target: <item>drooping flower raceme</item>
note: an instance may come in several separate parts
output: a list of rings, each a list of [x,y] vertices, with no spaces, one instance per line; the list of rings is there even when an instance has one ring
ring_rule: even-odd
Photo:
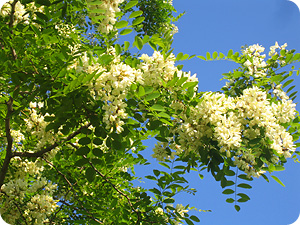
[[[147,54],[144,54],[139,58],[143,61],[139,66],[143,73],[144,86],[150,86],[157,87],[162,86],[162,82],[167,82],[171,80],[176,76],[181,78],[182,77],[187,77],[186,83],[187,82],[198,82],[198,80],[195,73],[192,77],[191,74],[178,69],[175,65],[175,57],[172,53],[165,59],[163,55],[159,52],[155,51],[152,56],[148,56]],[[195,86],[195,91],[197,90],[197,86]],[[182,87],[176,87],[178,90]]]
[[[142,82],[142,74],[140,70],[137,70],[127,65],[122,62],[111,65],[110,69],[102,73],[96,81],[94,87],[101,99],[105,103],[102,108],[105,112],[103,120],[107,126],[107,129],[111,128],[115,126],[118,133],[121,133],[123,130],[122,126],[124,125],[123,119],[126,119],[128,117],[126,111],[127,104],[124,101],[130,87],[134,82],[138,83]]]
[[[115,14],[121,10],[117,6],[125,0],[104,0],[100,2],[102,3],[98,5],[92,4],[88,4],[93,1],[92,0],[88,0],[87,2],[90,10],[90,16],[93,20],[94,17],[99,18],[99,24],[98,31],[102,32],[103,33],[108,33],[114,29],[113,25],[115,24],[116,20],[116,16]]]

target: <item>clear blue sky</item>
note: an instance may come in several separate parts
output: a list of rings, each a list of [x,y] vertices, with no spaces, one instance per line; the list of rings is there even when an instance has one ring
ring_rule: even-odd
[[[277,40],[280,45],[288,43],[287,49],[296,49],[300,54],[300,12],[295,4],[287,0],[185,0],[173,0],[173,4],[179,13],[187,12],[176,24],[179,28],[179,33],[175,35],[174,46],[174,54],[182,53],[204,55],[208,52],[216,51],[226,53],[231,49],[238,52],[242,45],[260,44],[266,47],[266,52]],[[263,178],[255,179],[251,184],[254,188],[244,191],[252,200],[240,204],[241,212],[236,212],[233,205],[225,202],[227,196],[223,195],[220,184],[214,180],[210,174],[204,173],[204,179],[200,180],[196,173],[187,175],[192,187],[197,188],[198,192],[196,196],[188,195],[178,195],[178,202],[191,205],[201,209],[209,209],[213,212],[195,214],[201,219],[199,224],[208,225],[286,225],[291,224],[298,218],[300,211],[300,164],[289,160],[285,171],[273,173],[286,185],[283,187],[271,178],[268,184]],[[195,58],[184,62],[183,70],[198,74],[200,91],[219,91],[225,81],[220,81],[222,74],[232,70],[236,65],[228,61],[205,62],[199,59]],[[296,102],[300,102],[300,76],[295,77],[296,88],[299,92]],[[143,174],[153,170],[153,167],[138,173]],[[150,148],[147,153],[151,154]],[[298,112],[300,108],[297,104]],[[299,63],[296,68],[300,67]]]

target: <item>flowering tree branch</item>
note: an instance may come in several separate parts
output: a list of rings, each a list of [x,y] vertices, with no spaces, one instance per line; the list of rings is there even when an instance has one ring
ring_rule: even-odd
[[[88,123],[88,124],[81,127],[77,130],[68,136],[67,138],[53,144],[39,151],[35,152],[14,152],[12,156],[13,157],[19,156],[20,157],[30,157],[35,158],[42,157],[45,153],[49,152],[60,145],[61,144],[66,141],[68,141],[75,137],[76,136],[81,133],[82,129],[89,127],[91,124],[92,123]]]

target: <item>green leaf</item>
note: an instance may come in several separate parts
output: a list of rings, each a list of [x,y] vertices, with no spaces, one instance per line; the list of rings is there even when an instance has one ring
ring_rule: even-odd
[[[275,171],[284,171],[285,169],[285,167],[284,166],[276,165],[275,166]]]
[[[145,100],[148,101],[158,98],[160,95],[160,93],[158,92],[154,92],[148,95],[146,95]]]
[[[130,18],[134,18],[139,16],[143,14],[143,12],[141,11],[135,11],[131,13],[129,17]]]
[[[132,29],[125,29],[121,31],[120,34],[121,35],[126,35],[132,32]]]
[[[248,195],[241,193],[237,194],[237,195],[244,199],[250,200],[250,197]]]
[[[234,206],[237,212],[241,211],[240,210],[240,206],[236,205]]]
[[[86,155],[90,152],[90,148],[86,146],[82,146],[84,147],[80,147],[75,153],[77,155]]]
[[[136,18],[136,19],[132,21],[132,25],[135,26],[141,23],[145,20],[145,17],[140,17]]]
[[[143,40],[138,36],[135,37],[135,42],[134,42],[137,48],[140,50],[143,48]]]
[[[220,52],[219,55],[220,60],[221,59],[225,57],[225,55],[224,54]]]
[[[159,164],[169,169],[170,169],[170,166],[163,162],[159,162]]]
[[[282,88],[284,88],[290,84],[295,80],[293,79],[286,81],[282,86]]]
[[[182,77],[176,82],[176,86],[181,86],[184,82],[188,80],[188,77]]]
[[[140,86],[138,92],[138,96],[141,97],[145,95],[145,90],[143,86]]]
[[[233,203],[235,200],[233,198],[229,198],[225,200],[227,201],[225,202],[229,203]]]
[[[154,168],[153,172],[156,177],[158,177],[160,175],[160,171],[155,169]]]
[[[280,179],[273,175],[271,177],[277,182],[284,187],[285,187],[285,186]]]
[[[251,185],[243,183],[239,184],[238,183],[237,187],[248,189],[251,189],[253,187]]]
[[[183,53],[181,52],[177,54],[179,55],[176,56],[176,61],[182,60],[180,59],[183,57]]]
[[[181,59],[181,60],[185,60],[189,58],[189,55],[188,54],[184,54],[182,58]]]
[[[226,172],[225,170],[225,174],[228,176],[234,176],[235,174],[235,172],[231,170],[227,170]]]
[[[206,58],[203,56],[196,56],[199,58],[205,61],[206,61]]]
[[[168,140],[167,139],[162,137],[157,136],[154,138],[161,142],[168,142]]]
[[[243,179],[248,181],[252,181],[254,179],[251,177],[249,178],[246,174],[242,174],[238,176],[238,178]]]
[[[186,89],[190,87],[191,87],[195,88],[193,87],[197,86],[198,82],[186,82],[186,84],[185,82],[182,88],[182,89]]]
[[[263,139],[261,138],[254,138],[256,139],[249,140],[249,144],[256,144],[261,143],[259,142]]]
[[[46,22],[49,20],[47,16],[44,14],[39,12],[35,12],[35,13],[37,16],[39,18],[45,21]]]
[[[131,1],[125,5],[124,10],[127,10],[135,6],[136,4],[137,6],[138,1]]]
[[[102,140],[99,138],[95,138],[93,141],[94,144],[97,145],[102,145],[103,144],[103,140]]]
[[[88,137],[84,137],[82,138],[77,142],[82,145],[86,145],[91,143],[91,139]]]
[[[149,175],[148,175],[144,177],[151,180],[155,180],[156,182],[157,178],[156,177]]]
[[[228,52],[227,57],[230,58],[231,58],[231,57],[233,54],[233,50],[231,48]]]
[[[231,186],[235,184],[233,181],[229,180],[227,180],[226,186],[229,187],[227,186]]]
[[[211,59],[211,55],[208,51],[206,54],[206,59],[209,60]]]
[[[85,175],[88,181],[91,182],[94,180],[96,173],[96,172],[93,168],[89,167],[88,167],[85,172]]]
[[[99,148],[94,148],[92,151],[94,155],[98,157],[102,157],[103,155],[103,151]]]
[[[34,1],[40,5],[49,6],[47,7],[51,6],[51,2],[48,0],[36,0]]]
[[[154,194],[161,195],[161,192],[156,188],[153,188],[151,189],[148,190],[154,193]]]
[[[161,111],[158,115],[158,116],[170,119],[171,116],[169,114],[162,112]]]
[[[165,111],[165,108],[162,106],[158,104],[153,104],[155,105],[151,106],[152,109],[156,111]]]
[[[146,86],[144,87],[145,91],[145,94],[148,94],[153,92],[154,90],[154,88],[150,86]]]
[[[189,217],[191,218],[190,219],[196,222],[200,222],[200,219],[197,217],[193,215]]]
[[[168,198],[164,200],[163,203],[174,203],[175,201],[175,200],[171,198]]]
[[[127,51],[130,45],[130,42],[126,41],[124,41],[124,51]]]
[[[268,182],[269,182],[269,180],[267,176],[265,174],[261,174],[264,179]]]
[[[115,25],[117,29],[120,29],[126,27],[128,24],[128,22],[124,20],[120,20],[122,21],[118,21]]]
[[[214,54],[212,55],[214,60],[215,59],[218,57],[218,53],[216,51],[212,53]]]
[[[89,12],[91,13],[95,13],[100,14],[107,12],[106,11],[105,9],[95,8],[97,9],[93,9]]]
[[[291,91],[291,90],[295,88],[295,85],[294,85],[289,88],[288,89],[286,92],[287,93]]]
[[[231,189],[226,189],[221,193],[226,194],[233,194],[235,192]]]
[[[83,158],[79,159],[79,160],[75,162],[74,166],[78,167],[82,167],[84,165],[88,163],[88,159],[84,158]]]
[[[242,202],[240,203],[244,202],[247,202],[248,200],[249,199],[241,198],[236,201],[238,202]]]
[[[115,47],[116,53],[118,55],[120,55],[122,50],[121,46],[118,44],[117,44],[113,47]]]
[[[188,225],[194,225],[194,223],[189,219],[188,218],[184,218],[184,219]]]
[[[87,1],[87,4],[90,5],[101,5],[102,3],[102,1],[101,0],[97,0],[92,2],[91,1]]]

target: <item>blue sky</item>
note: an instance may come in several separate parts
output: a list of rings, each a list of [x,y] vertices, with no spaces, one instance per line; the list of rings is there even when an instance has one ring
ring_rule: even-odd
[[[295,4],[287,0],[190,0],[173,0],[173,4],[179,13],[187,12],[176,24],[179,29],[179,33],[175,35],[173,45],[175,54],[182,53],[204,55],[208,52],[220,52],[227,53],[229,49],[240,51],[241,46],[246,45],[259,44],[264,46],[267,52],[276,40],[280,45],[288,43],[287,49],[294,49],[300,53],[300,12]],[[213,212],[207,212],[195,213],[201,219],[199,224],[208,225],[285,225],[294,223],[300,212],[300,163],[295,163],[290,159],[286,165],[286,171],[272,173],[276,176],[285,184],[285,188],[271,178],[269,184],[262,178],[255,179],[251,184],[253,188],[244,192],[252,199],[248,202],[240,204],[241,212],[236,212],[232,204],[226,203],[227,196],[223,195],[221,185],[213,179],[211,175],[204,172],[204,180],[199,179],[196,173],[188,174],[187,178],[198,191],[197,195],[179,195],[177,199],[179,203],[189,204],[200,209],[209,209]],[[204,91],[218,91],[223,86],[225,81],[220,81],[222,74],[233,70],[237,65],[231,62],[223,61],[206,62],[196,58],[183,62],[183,70],[196,73],[199,80],[199,90]],[[300,76],[295,76],[296,90],[300,91]],[[141,174],[152,171],[153,167],[144,170]],[[295,101],[300,100],[300,95]],[[300,111],[299,104],[297,110]],[[295,67],[299,68],[300,64]]]

